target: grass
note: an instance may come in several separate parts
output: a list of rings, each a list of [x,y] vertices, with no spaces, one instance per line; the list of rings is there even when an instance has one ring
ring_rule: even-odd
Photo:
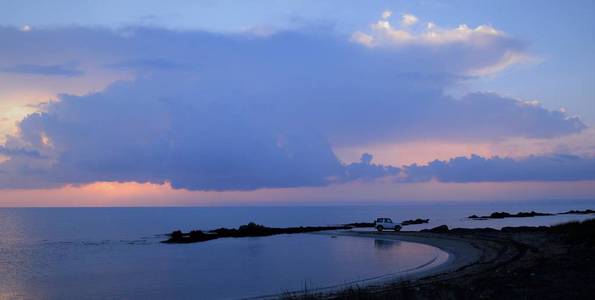
[[[552,226],[549,228],[549,232],[559,234],[561,234],[566,241],[575,244],[586,243],[591,245],[595,245],[595,218],[580,222],[578,221],[574,221]]]

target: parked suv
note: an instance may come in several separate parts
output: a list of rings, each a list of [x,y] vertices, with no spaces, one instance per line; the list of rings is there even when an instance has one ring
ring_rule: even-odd
[[[400,231],[402,227],[398,224],[393,223],[392,219],[388,218],[377,218],[375,222],[375,228],[380,232],[386,229],[398,231]]]

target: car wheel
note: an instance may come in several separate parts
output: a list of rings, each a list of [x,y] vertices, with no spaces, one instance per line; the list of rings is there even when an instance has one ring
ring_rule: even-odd
[[[380,225],[376,227],[377,231],[382,232],[384,228],[382,228],[384,227]]]
[[[400,231],[402,227],[400,225],[396,225],[394,228],[395,231]]]

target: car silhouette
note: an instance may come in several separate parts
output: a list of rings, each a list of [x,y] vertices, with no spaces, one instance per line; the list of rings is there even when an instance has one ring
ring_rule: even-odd
[[[402,227],[398,224],[393,223],[392,219],[388,218],[377,218],[374,225],[376,229],[380,232],[386,229],[390,230],[399,231],[400,231]]]

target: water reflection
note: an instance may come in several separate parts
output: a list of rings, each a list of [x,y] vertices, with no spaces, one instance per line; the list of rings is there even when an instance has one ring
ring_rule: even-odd
[[[401,242],[397,240],[391,240],[379,239],[375,239],[374,241],[374,245],[376,249],[381,250],[390,250],[396,247],[400,246]]]
[[[338,236],[334,238],[320,234],[296,234],[253,238],[221,239],[205,243],[185,245],[164,245],[154,239],[142,244],[131,244],[126,241],[113,240],[103,243],[68,242],[32,243],[25,245],[0,246],[0,276],[0,298],[15,294],[22,298],[36,299],[97,298],[137,298],[148,299],[181,298],[225,299],[274,294],[307,288],[321,288],[363,280],[414,269],[433,259],[440,250],[426,245],[380,239],[374,240],[361,237]]]

